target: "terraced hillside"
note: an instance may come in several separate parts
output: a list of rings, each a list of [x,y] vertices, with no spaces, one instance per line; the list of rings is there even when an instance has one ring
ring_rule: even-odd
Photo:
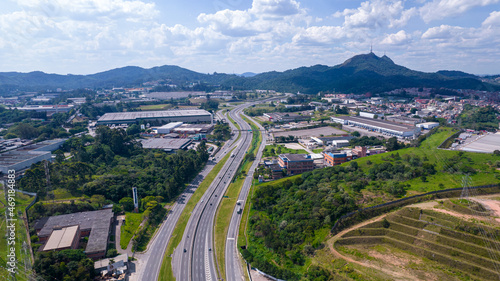
[[[426,209],[414,207],[408,207],[387,215],[384,219],[377,220],[343,234],[334,244],[335,250],[365,266],[381,270],[396,280],[409,278],[420,280],[498,280],[500,276],[500,225],[494,220],[487,219],[483,221],[479,215],[488,215],[481,208],[472,210],[468,208],[458,200],[448,200],[437,204],[431,209]],[[472,211],[476,216],[469,215]]]

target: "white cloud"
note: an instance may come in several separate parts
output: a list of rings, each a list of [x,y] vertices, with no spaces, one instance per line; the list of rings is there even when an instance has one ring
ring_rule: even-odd
[[[429,28],[426,32],[423,33],[422,38],[422,39],[437,40],[450,40],[459,36],[463,36],[464,34],[467,30],[461,27],[455,26],[443,25],[439,25],[441,26]]]
[[[126,16],[132,18],[137,17],[150,19],[158,15],[158,11],[157,11],[154,3],[145,3],[141,1],[135,0],[130,1],[126,0],[18,0],[17,3],[21,6],[28,8],[32,11],[49,17],[54,16],[84,15],[89,16],[108,16],[113,17]]]
[[[483,21],[482,25],[486,27],[500,26],[500,11],[493,11],[495,12],[491,12],[489,16]]]
[[[249,12],[256,15],[276,17],[279,17],[295,15],[301,13],[301,11],[299,3],[293,0],[253,0],[252,7]]]
[[[434,0],[434,1],[427,3],[420,8],[420,14],[423,20],[427,23],[436,20],[442,19],[446,17],[455,16],[459,15],[475,7],[480,6],[485,6],[495,4],[500,2],[500,0]]]
[[[336,26],[313,26],[302,30],[293,37],[293,42],[295,43],[308,45],[311,44],[315,45],[319,43],[320,44],[331,44],[338,40],[347,36],[346,32],[342,27]]]
[[[396,33],[387,35],[382,41],[381,43],[383,44],[392,45],[401,45],[406,44],[411,40],[411,36],[407,34],[404,30],[401,30]]]
[[[413,8],[406,10],[404,8],[403,1],[377,0],[373,1],[367,1],[361,3],[360,7],[353,9],[345,9],[344,11],[335,13],[333,17],[338,17],[345,16],[345,21],[344,25],[349,28],[368,28],[372,29],[390,27],[388,28],[405,26],[408,21],[416,12]]]

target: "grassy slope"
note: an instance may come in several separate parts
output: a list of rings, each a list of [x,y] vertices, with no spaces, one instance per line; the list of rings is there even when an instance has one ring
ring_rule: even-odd
[[[238,197],[246,177],[241,176],[229,186],[225,195],[229,198],[223,198],[220,204],[217,212],[214,230],[214,235],[216,255],[218,261],[219,271],[223,279],[225,276],[225,245],[227,233],[231,218],[232,211],[235,207]],[[256,126],[246,118],[244,118],[251,126],[254,131],[254,138],[252,139],[252,143],[247,153],[256,153],[256,150],[262,141],[262,137]],[[245,161],[240,170],[248,171],[253,162]]]
[[[417,178],[404,182],[411,185],[410,190],[419,193],[423,193],[441,189],[438,184],[442,184],[446,188],[453,188],[461,186],[462,174],[452,174],[443,172],[447,167],[447,159],[459,153],[458,151],[453,151],[438,149],[437,148],[444,140],[457,131],[451,128],[443,128],[423,142],[420,147],[405,148],[397,151],[400,156],[407,154],[412,154],[417,155],[422,158],[426,157],[431,163],[435,164],[438,172],[434,175],[427,176],[427,182],[422,182],[421,178]],[[472,160],[470,166],[475,169],[484,171],[471,176],[472,180],[471,186],[488,184],[499,182],[496,179],[497,172],[487,164],[490,161],[495,162],[499,158],[489,154],[464,152],[464,156]],[[383,162],[382,158],[387,158],[390,153],[396,153],[395,151],[383,154],[375,155],[368,157],[361,158],[356,160],[361,168],[366,169],[370,167],[367,163],[369,160],[374,166]]]
[[[16,224],[16,244],[14,245],[18,262],[18,270],[16,276],[16,280],[29,280],[28,271],[25,267],[25,263],[31,268],[31,255],[29,249],[23,251],[22,245],[24,241],[28,241],[29,237],[26,231],[26,227],[22,218],[24,215],[24,210],[34,198],[30,196],[19,193],[16,193],[15,197],[16,199],[16,204],[15,208],[16,212],[15,217],[17,219]],[[6,269],[7,242],[5,234],[7,233],[5,214],[6,209],[3,204],[0,203],[0,233],[3,233],[0,236],[0,253],[2,254],[0,257],[0,280],[8,280],[9,274]],[[2,203],[6,203],[3,187],[4,186],[0,185],[0,200]],[[22,212],[22,217],[17,213],[18,212]]]
[[[423,142],[421,146],[417,148],[408,148],[397,151],[401,157],[406,154],[415,154],[422,158],[426,156],[430,162],[436,164],[438,173],[432,176],[427,176],[427,182],[422,182],[420,178],[415,179],[405,182],[411,185],[410,189],[418,193],[427,192],[440,189],[438,184],[443,182],[444,188],[461,187],[461,175],[452,175],[442,172],[444,166],[445,159],[458,154],[458,151],[438,150],[437,146],[441,144],[445,139],[452,135],[455,131],[450,128],[442,128],[441,130]],[[492,155],[476,153],[469,153],[465,152],[464,155],[472,160],[471,167],[487,171],[479,174],[472,176],[472,185],[478,185],[496,183],[499,181],[494,177],[499,173],[486,164],[489,161],[494,161],[499,158]],[[367,170],[372,165],[376,165],[383,162],[382,158],[387,158],[389,154],[397,152],[391,152],[389,153],[375,155],[358,159],[357,161],[360,167]],[[293,268],[287,268],[296,272],[304,274],[310,264],[322,264],[314,257],[308,257],[304,266],[293,266]],[[258,247],[263,256],[269,259],[279,260],[278,256],[267,248],[262,245],[254,242],[251,246]],[[328,229],[318,231],[315,240],[324,241],[328,235]],[[293,181],[296,177],[301,177],[298,175],[258,185],[260,186],[272,184],[287,180]],[[238,239],[238,245],[246,245],[243,239]],[[250,210],[249,217],[253,214],[254,210]],[[370,160],[372,164],[366,164]],[[348,162],[342,165],[350,165]],[[240,229],[240,234],[242,233],[242,229]]]
[[[172,269],[171,263],[172,259],[171,255],[172,255],[175,249],[179,244],[181,240],[190,216],[194,208],[203,195],[217,175],[231,154],[229,152],[213,169],[207,176],[203,182],[199,186],[186,205],[184,209],[179,218],[168,244],[167,249],[164,256],[159,276],[159,280],[171,281],[175,279]]]
[[[122,249],[126,249],[131,239],[138,229],[143,219],[143,214],[139,213],[126,213],[126,217],[125,224],[121,226],[120,241],[120,246]]]

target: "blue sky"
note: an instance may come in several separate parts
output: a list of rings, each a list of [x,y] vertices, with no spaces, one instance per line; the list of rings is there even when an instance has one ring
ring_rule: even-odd
[[[374,53],[381,56],[385,53],[397,63],[416,70],[431,72],[444,69],[457,70],[478,74],[500,74],[500,0],[371,0],[367,1],[345,0],[204,0],[3,0],[0,15],[0,71],[13,71],[26,72],[38,70],[53,73],[89,74],[129,65],[134,65],[147,68],[166,64],[179,66],[203,73],[223,72],[230,73],[277,71],[318,64],[337,65],[355,54],[368,53],[372,44]]]

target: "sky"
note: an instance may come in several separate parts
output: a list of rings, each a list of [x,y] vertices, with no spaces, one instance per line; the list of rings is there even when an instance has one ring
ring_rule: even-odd
[[[374,54],[388,56],[396,63],[418,71],[458,70],[476,74],[500,74],[500,0],[371,0],[367,1],[347,0],[108,0],[0,0],[2,7],[0,11],[0,72],[14,71],[21,72],[39,71],[62,74],[90,74],[130,65],[148,68],[164,65],[176,65],[203,73],[223,72],[232,73],[278,71],[319,64],[334,66],[353,56],[369,52],[372,46]]]

